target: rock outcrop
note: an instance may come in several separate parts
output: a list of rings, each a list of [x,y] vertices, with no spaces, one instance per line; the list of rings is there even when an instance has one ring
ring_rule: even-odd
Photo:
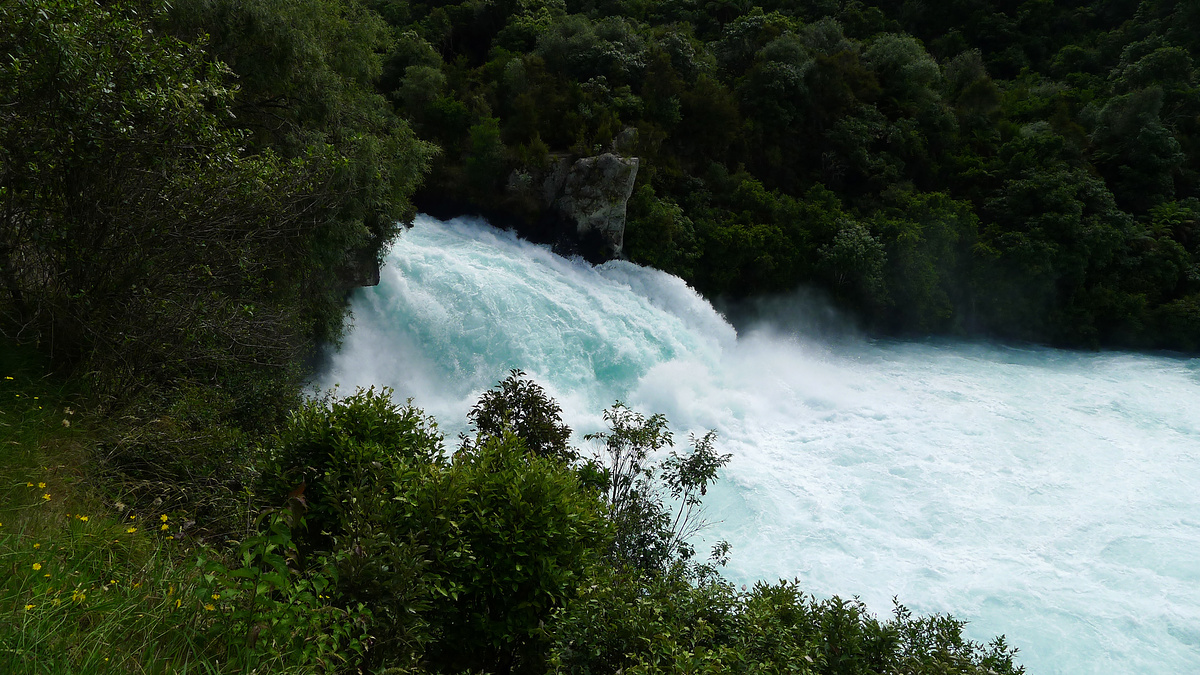
[[[543,200],[567,229],[574,225],[574,232],[560,234],[573,236],[577,243],[585,247],[588,241],[598,239],[607,257],[619,256],[622,250],[626,216],[626,206],[633,190],[639,164],[637,157],[622,157],[609,153],[573,160],[561,158],[543,183]]]

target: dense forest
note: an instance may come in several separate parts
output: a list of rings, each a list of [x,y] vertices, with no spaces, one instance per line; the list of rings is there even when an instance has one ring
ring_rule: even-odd
[[[0,670],[16,672],[153,672],[162,659],[181,659],[206,672],[272,672],[1020,673],[1007,643],[972,644],[951,616],[875,618],[860,602],[812,598],[788,581],[737,591],[717,574],[726,549],[706,558],[689,547],[693,510],[727,458],[707,433],[676,454],[666,420],[614,404],[588,452],[570,445],[555,402],[515,372],[471,409],[472,434],[448,449],[433,419],[376,391],[306,400],[302,388],[318,345],[339,340],[347,295],[423,203],[452,202],[526,223],[539,215],[532,186],[555,158],[615,151],[641,159],[625,236],[628,257],[682,276],[709,297],[741,298],[818,286],[878,332],[988,335],[1080,346],[1200,349],[1200,82],[1200,5],[1183,2],[726,2],[483,2],[433,4],[383,0],[0,0],[0,443],[0,570]]]
[[[1200,100],[1195,59],[1200,48],[1200,9],[1188,1],[986,2],[654,2],[550,1],[431,3],[376,0],[372,5],[396,31],[397,41],[385,64],[380,87],[420,135],[443,148],[420,199],[455,197],[478,208],[529,218],[528,184],[556,153],[595,154],[623,139],[642,163],[625,233],[628,257],[682,276],[707,296],[738,297],[790,291],[801,284],[822,288],[876,332],[972,334],[1085,347],[1106,345],[1193,350],[1200,346],[1200,240],[1194,232],[1200,211]]]

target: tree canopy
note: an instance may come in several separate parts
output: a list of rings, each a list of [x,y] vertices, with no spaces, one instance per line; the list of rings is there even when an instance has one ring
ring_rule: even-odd
[[[1200,84],[1196,68],[1200,14],[1190,3],[1169,1],[980,2],[927,3],[874,0],[737,3],[598,1],[407,2],[371,1],[400,37],[384,66],[383,84],[397,110],[443,150],[418,201],[452,198],[480,209],[530,219],[527,178],[539,176],[555,153],[593,154],[611,150],[622,131],[636,128],[636,139],[624,151],[641,157],[637,188],[629,204],[625,251],[632,260],[679,274],[708,296],[745,297],[815,285],[877,332],[979,334],[1073,346],[1200,348],[1200,269],[1193,229],[1200,210]]]

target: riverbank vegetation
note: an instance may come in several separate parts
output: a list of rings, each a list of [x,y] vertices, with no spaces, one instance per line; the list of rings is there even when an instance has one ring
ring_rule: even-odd
[[[716,572],[728,548],[719,544],[707,560],[688,543],[703,495],[728,457],[717,453],[710,433],[678,452],[662,416],[645,417],[618,404],[606,413],[609,429],[594,436],[591,457],[561,445],[557,405],[517,371],[482,398],[473,416],[475,431],[448,454],[435,422],[410,404],[397,405],[386,392],[362,391],[344,398],[315,399],[298,407],[277,431],[240,449],[236,493],[194,500],[154,498],[102,453],[110,423],[58,379],[41,375],[39,358],[15,348],[4,356],[0,396],[10,399],[0,420],[3,478],[0,496],[0,668],[11,673],[248,673],[252,672],[523,673],[1021,673],[1002,638],[985,647],[962,638],[962,623],[946,616],[914,617],[899,604],[890,619],[877,619],[858,601],[813,598],[791,581],[737,590]],[[490,427],[480,421],[499,410],[511,420],[541,420],[553,423]]]
[[[683,276],[708,295],[746,296],[818,285],[881,331],[986,333],[1078,345],[1113,344],[1196,349],[1200,326],[1197,296],[1196,13],[1187,2],[952,4],[935,15],[913,3],[470,2],[458,5],[366,0],[0,1],[0,560],[0,670],[7,672],[621,672],[1020,673],[1005,642],[970,644],[953,617],[873,616],[857,601],[811,598],[794,582],[735,589],[718,576],[724,548],[707,558],[691,548],[701,499],[726,459],[709,433],[676,452],[664,419],[614,405],[607,430],[575,448],[552,400],[515,372],[471,411],[472,434],[448,448],[430,417],[377,391],[306,400],[302,388],[319,344],[337,342],[346,314],[344,295],[383,254],[423,192],[521,216],[532,214],[531,179],[556,153],[595,154],[616,144],[642,158],[626,236],[629,256]]]

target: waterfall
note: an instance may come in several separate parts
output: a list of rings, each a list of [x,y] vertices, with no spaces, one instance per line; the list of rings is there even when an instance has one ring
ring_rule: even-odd
[[[1200,418],[1200,362],[1160,355],[1070,352],[945,340],[912,342],[851,338],[831,341],[803,331],[802,305],[779,303],[738,330],[679,278],[619,260],[596,267],[566,259],[471,218],[443,222],[421,216],[390,252],[379,287],[359,290],[353,300],[353,327],[319,379],[320,386],[389,386],[436,417],[450,438],[466,427],[465,413],[481,392],[518,367],[535,379],[558,401],[577,436],[602,428],[601,411],[618,399],[645,413],[666,413],[679,437],[715,428],[720,450],[735,455],[708,499],[709,541],[727,539],[734,547],[725,575],[736,584],[795,577],[815,595],[858,595],[878,614],[890,613],[893,595],[916,612],[947,612],[970,622],[966,635],[981,641],[1003,632],[1031,673],[1200,673]]]

